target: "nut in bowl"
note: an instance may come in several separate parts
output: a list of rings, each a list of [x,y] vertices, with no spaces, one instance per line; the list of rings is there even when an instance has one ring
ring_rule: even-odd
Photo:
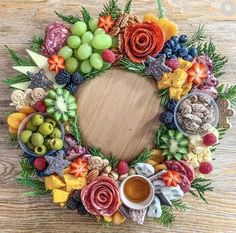
[[[44,156],[52,154],[54,152],[63,148],[64,132],[64,128],[61,123],[56,121],[52,118],[46,114],[36,113],[30,115],[22,121],[18,131],[18,138],[19,144],[22,149],[25,153],[30,155],[34,157],[40,156]]]
[[[120,188],[120,197],[122,202],[128,207],[132,209],[138,210],[139,209],[143,209],[149,206],[153,200],[154,198],[155,190],[154,192],[154,187],[150,181],[145,177],[140,175],[131,175],[133,176],[129,176],[121,183]]]
[[[174,115],[175,124],[180,132],[187,136],[194,135],[204,135],[208,133],[212,127],[217,126],[219,118],[219,112],[218,107],[216,103],[213,98],[206,94],[201,92],[194,92],[187,95],[179,101],[175,108]]]

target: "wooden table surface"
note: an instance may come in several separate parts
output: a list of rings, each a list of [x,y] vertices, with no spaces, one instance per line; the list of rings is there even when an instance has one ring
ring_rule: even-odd
[[[229,131],[215,154],[214,171],[211,176],[214,182],[215,190],[207,196],[210,204],[206,205],[201,201],[186,195],[185,200],[192,207],[188,213],[176,213],[177,218],[174,228],[170,229],[163,228],[147,219],[142,227],[128,221],[122,225],[105,228],[86,217],[79,217],[74,213],[62,208],[53,205],[50,198],[29,198],[22,195],[24,188],[16,183],[15,179],[19,172],[18,155],[20,151],[12,148],[7,142],[6,137],[7,127],[3,113],[12,110],[9,106],[10,90],[1,83],[0,100],[0,199],[0,233],[14,233],[39,232],[46,233],[79,232],[83,233],[102,232],[118,232],[122,233],[133,232],[148,233],[152,232],[211,233],[231,233],[236,232],[236,152],[235,141],[236,133],[235,128]],[[111,151],[121,158],[131,158],[150,141],[152,128],[157,125],[156,116],[159,109],[159,101],[155,99],[155,89],[154,85],[129,73],[116,69],[110,71],[106,74],[81,88],[78,94],[79,110],[81,117],[81,127],[86,143],[92,143],[98,145],[106,152]],[[25,49],[29,48],[32,35],[42,35],[47,24],[56,20],[53,9],[69,14],[78,13],[82,3],[94,15],[98,14],[98,9],[106,0],[89,0],[85,1],[71,0],[1,0],[0,5],[0,76],[1,80],[15,73],[11,68],[12,64],[5,48],[6,44],[23,54]],[[167,16],[179,24],[181,33],[192,34],[197,28],[199,23],[205,24],[207,29],[212,36],[220,52],[229,57],[229,62],[225,68],[226,73],[220,80],[225,83],[235,83],[236,51],[235,41],[236,33],[236,0],[203,0],[199,1],[189,0],[164,0]],[[156,4],[154,0],[134,0],[132,11],[141,17],[148,12],[156,13]],[[236,127],[236,119],[231,121]],[[120,1],[124,7],[125,0]]]

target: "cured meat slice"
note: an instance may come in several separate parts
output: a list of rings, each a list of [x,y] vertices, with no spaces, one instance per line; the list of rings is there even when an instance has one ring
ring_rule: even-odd
[[[182,191],[185,193],[189,191],[191,186],[189,179],[186,177],[188,176],[186,176],[181,173],[180,173],[182,180],[182,181],[179,185]]]
[[[168,170],[173,170],[178,172],[184,175],[186,175],[186,172],[184,168],[178,161],[172,160],[167,160],[169,161],[165,161],[165,165],[167,166]]]
[[[182,160],[179,161],[179,162],[184,169],[187,177],[191,183],[194,179],[195,177],[195,175],[194,168],[186,161]]]

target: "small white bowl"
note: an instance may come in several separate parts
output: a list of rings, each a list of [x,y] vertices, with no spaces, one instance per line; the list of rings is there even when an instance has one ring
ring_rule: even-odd
[[[125,179],[122,182],[119,189],[120,193],[120,196],[121,200],[125,206],[129,207],[129,208],[137,210],[146,208],[147,207],[150,205],[154,198],[155,194],[154,186],[152,184],[146,177],[139,175],[131,175],[133,176],[129,176]],[[148,197],[145,201],[137,203],[132,202],[126,198],[126,197],[124,193],[124,186],[127,181],[128,180],[134,177],[139,177],[145,180],[149,185],[150,189],[150,193]]]

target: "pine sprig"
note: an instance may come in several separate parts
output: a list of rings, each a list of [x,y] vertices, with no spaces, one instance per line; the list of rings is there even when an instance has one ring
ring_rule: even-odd
[[[154,143],[157,148],[161,145],[161,136],[166,133],[167,129],[167,127],[163,124],[162,123],[159,127],[159,128],[156,129],[154,133]]]
[[[228,86],[229,85],[220,84],[217,88],[218,94],[218,98],[221,99],[228,99],[233,106],[235,106],[236,104],[236,85],[232,85]]]
[[[217,54],[216,47],[212,41],[212,39],[211,38],[209,42],[201,43],[199,43],[197,47],[200,56],[201,55],[208,55],[211,60],[212,60],[214,68],[213,71],[214,74],[217,78],[222,76],[225,72],[222,71],[222,70],[224,66],[228,61],[228,59],[224,56],[218,53]]]
[[[103,67],[99,70],[93,69],[95,70],[93,70],[89,73],[85,75],[84,76],[85,80],[89,80],[95,78],[95,77],[100,75],[110,69],[112,65],[109,63],[104,63]]]
[[[29,81],[29,79],[26,75],[22,74],[18,74],[9,78],[4,79],[3,82],[5,84],[9,86],[13,85],[14,84],[24,82]]]
[[[63,14],[56,12],[58,11],[54,11],[56,15],[60,18],[65,22],[70,23],[68,24],[73,24],[79,21],[81,21],[80,17],[78,16],[73,15],[69,15],[65,16],[67,15],[61,15]]]
[[[127,59],[122,59],[119,63],[122,67],[122,68],[126,69],[135,73],[142,74],[143,74],[145,70],[147,67],[143,64],[142,63],[140,64],[132,62],[131,60],[126,58]]]
[[[126,4],[124,9],[124,13],[129,14],[131,9],[132,0],[128,0]]]
[[[208,204],[208,203],[205,197],[205,193],[208,191],[213,191],[214,188],[211,185],[213,180],[204,178],[198,177],[200,178],[196,178],[191,184],[191,188],[189,192],[194,196],[197,197],[201,198],[204,202]]]
[[[8,137],[7,137],[9,144],[10,144],[14,147],[17,148],[21,147],[19,145],[18,139],[16,134],[8,133]]]
[[[39,53],[41,52],[41,50],[44,40],[42,37],[38,36],[34,36],[32,40],[32,43],[31,48],[34,52]]]
[[[161,0],[157,0],[158,12],[158,16],[159,18],[163,18],[164,16],[164,10],[163,5]]]
[[[17,182],[23,185],[32,189],[32,191],[27,192],[23,193],[28,196],[40,196],[49,195],[51,192],[47,190],[45,190],[45,186],[43,181],[40,181],[33,178],[25,178],[19,177],[21,178],[17,178]]]
[[[163,89],[158,91],[158,95],[161,99],[160,103],[163,107],[164,106],[167,104],[170,99],[169,94],[169,90],[167,89]]]
[[[89,12],[86,8],[82,6],[81,12],[83,17],[83,21],[85,22],[88,27],[89,24],[89,20],[92,18]]]
[[[149,159],[152,155],[151,150],[149,149],[147,149],[145,150],[136,157],[136,159],[135,159],[129,163],[130,168],[131,167],[135,167],[136,165],[136,164],[144,162]]]
[[[71,133],[74,137],[79,145],[82,145],[82,137],[79,126],[78,122],[79,118],[78,114],[75,118],[70,120],[69,122],[71,130]]]
[[[121,10],[119,6],[118,5],[118,0],[109,0],[109,2],[104,4],[103,7],[102,11],[100,12],[99,16],[111,15],[113,19],[117,19],[121,12]]]
[[[181,200],[172,200],[171,203],[172,203],[172,207],[176,209],[177,210],[187,212],[185,211],[189,210],[189,206]]]
[[[24,57],[18,54],[12,49],[7,46],[5,46],[7,49],[14,63],[14,65],[19,66],[34,66],[35,64],[32,59],[26,56]]]
[[[35,173],[35,169],[31,163],[30,163],[28,159],[24,158],[21,158],[20,162],[21,170],[20,177],[23,178],[28,178],[34,175]]]
[[[169,227],[168,228],[172,227],[175,221],[175,216],[171,207],[162,205],[161,207],[162,209],[162,214],[160,218],[154,218],[154,222],[155,221],[161,225],[165,227]]]
[[[197,30],[192,36],[188,42],[186,44],[187,47],[197,47],[199,43],[203,42],[208,36],[205,31],[205,26],[203,25],[199,25],[198,29]]]

